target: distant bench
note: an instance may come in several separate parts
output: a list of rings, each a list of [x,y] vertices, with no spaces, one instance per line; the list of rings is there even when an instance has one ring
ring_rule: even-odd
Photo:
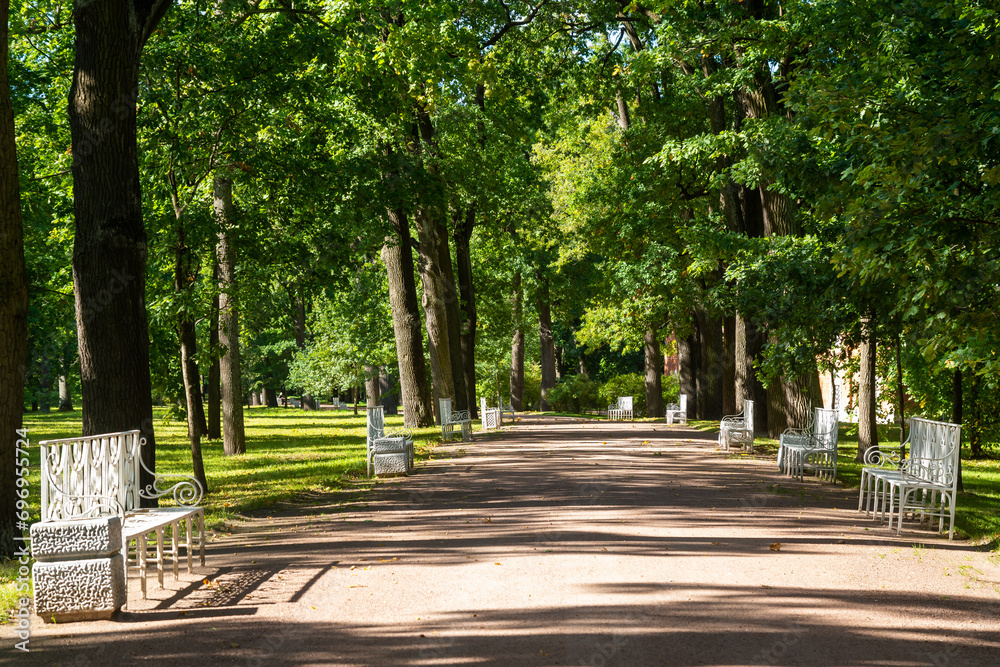
[[[201,567],[205,566],[204,533],[204,509],[198,506],[204,491],[196,478],[186,475],[158,475],[148,470],[141,458],[141,448],[147,442],[138,430],[40,442],[41,456],[41,518],[43,522],[91,518],[104,514],[116,514],[122,519],[122,553],[127,574],[129,565],[137,566],[142,596],[145,600],[147,566],[151,561],[157,565],[158,583],[162,589],[165,558],[170,555],[175,580],[178,575],[179,548],[182,544],[179,531],[186,526],[186,552],[188,573],[192,572],[192,553],[196,545],[193,536],[197,531]],[[156,499],[172,495],[177,507],[140,508],[140,499]],[[152,484],[143,489],[139,481],[141,469],[155,476]],[[156,554],[151,558],[148,552],[150,535],[154,536]],[[167,486],[167,478],[180,478],[174,485]],[[166,548],[167,529],[170,529],[169,548]]]

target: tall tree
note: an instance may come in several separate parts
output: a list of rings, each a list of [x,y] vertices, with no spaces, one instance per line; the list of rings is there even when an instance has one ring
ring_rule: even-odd
[[[17,465],[20,461],[17,450],[22,428],[23,396],[27,347],[27,321],[28,297],[25,270],[23,235],[13,111],[8,80],[8,38],[9,0],[0,0],[0,41],[5,45],[0,70],[0,430],[0,479],[4,480],[0,494],[0,560],[14,554],[14,536],[24,532],[17,528]]]
[[[246,450],[243,404],[242,370],[240,344],[239,282],[236,272],[235,224],[232,194],[232,179],[217,173],[214,178],[214,211],[219,227],[216,251],[219,267],[219,288],[220,294],[219,317],[220,338],[225,349],[220,361],[223,422],[223,451],[228,456],[243,454]]]
[[[140,59],[143,47],[172,3],[168,0],[110,0],[77,4],[74,13],[76,45],[73,81],[69,96],[69,116],[73,147],[73,185],[76,226],[73,267],[81,378],[83,429],[85,435],[139,428],[147,442],[141,454],[148,470],[155,470],[155,439],[153,430],[146,295],[147,238],[143,222],[137,152],[136,119]],[[145,486],[153,482],[144,470],[139,481]]]

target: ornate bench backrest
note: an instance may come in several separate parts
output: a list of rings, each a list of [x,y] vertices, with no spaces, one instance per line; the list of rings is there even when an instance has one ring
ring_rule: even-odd
[[[812,435],[814,444],[819,447],[824,448],[835,448],[838,441],[839,416],[837,411],[833,409],[814,408],[814,414],[812,428]]]
[[[957,484],[958,461],[960,452],[961,425],[929,420],[915,417],[910,420],[910,453],[905,464],[907,473],[934,483],[954,488]]]
[[[367,438],[369,445],[376,439],[384,437],[385,429],[384,410],[384,406],[379,405],[377,406],[371,406],[367,408]]]
[[[619,397],[618,402],[619,409],[631,411],[633,408],[633,396],[627,396],[625,397]]]
[[[203,489],[193,477],[186,475],[157,475],[147,469],[140,456],[141,448],[146,442],[138,430],[40,442],[41,457],[41,520],[46,521],[90,517],[107,513],[122,515],[140,507],[140,498],[149,499],[172,495],[178,505],[196,505],[202,497]],[[154,477],[154,483],[144,488],[140,486],[140,472],[143,468]],[[182,480],[167,488],[160,487],[167,477],[178,477]]]
[[[744,419],[745,427],[752,431],[754,427],[754,401],[749,399],[744,399]]]
[[[442,424],[450,423],[452,412],[452,398],[441,398],[439,401],[439,414]]]
[[[687,394],[679,394],[679,411],[685,413],[687,412]]]

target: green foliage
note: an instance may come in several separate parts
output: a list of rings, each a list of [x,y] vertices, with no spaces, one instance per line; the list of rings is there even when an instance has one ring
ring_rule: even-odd
[[[555,411],[564,412],[580,413],[599,408],[601,399],[600,391],[601,387],[599,383],[588,378],[581,374],[565,376],[550,390],[548,397],[549,403]]]
[[[633,396],[633,411],[636,416],[644,415],[646,410],[645,384],[643,375],[638,373],[629,373],[610,378],[601,386],[600,393],[601,407],[605,408],[616,403],[618,398],[624,396]]]

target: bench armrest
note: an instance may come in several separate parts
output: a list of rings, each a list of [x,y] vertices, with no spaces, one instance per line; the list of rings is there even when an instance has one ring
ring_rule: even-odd
[[[864,458],[864,467],[888,469],[902,469],[906,464],[906,459],[901,459],[899,446],[887,447],[884,448],[880,446],[871,448],[866,451]]]

